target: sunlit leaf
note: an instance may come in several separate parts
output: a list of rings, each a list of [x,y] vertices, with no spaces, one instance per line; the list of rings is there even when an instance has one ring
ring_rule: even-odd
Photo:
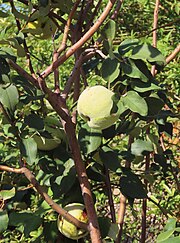
[[[2,88],[0,88],[0,101],[6,109],[7,108],[12,114],[14,111],[16,106],[19,101],[19,94],[17,89],[15,85],[11,85],[4,89]]]
[[[146,102],[137,92],[133,91],[128,91],[125,96],[124,96],[121,98],[123,102],[125,107],[129,108],[130,110],[139,114],[142,116],[146,116],[148,112],[148,107]]]
[[[147,81],[152,79],[152,76],[147,67],[145,63],[141,60],[133,60],[129,58],[129,59],[126,60],[126,62],[122,62],[121,65],[123,71],[127,76],[135,79],[139,79],[143,81],[143,82],[147,82]]]
[[[5,210],[0,209],[0,233],[4,232],[6,229],[7,229],[9,220],[7,211]]]
[[[152,152],[153,150],[153,146],[151,142],[149,141],[137,139],[137,140],[134,141],[131,145],[131,153],[137,156],[145,155],[148,152]]]
[[[36,160],[37,152],[37,145],[34,139],[32,138],[28,138],[26,139],[22,139],[22,142],[20,148],[21,148],[21,152],[26,159],[27,163],[30,165],[34,164],[38,161]]]
[[[14,197],[15,193],[15,187],[11,188],[13,189],[7,190],[1,190],[0,193],[0,198],[2,198],[4,200],[10,199],[10,198]]]
[[[149,44],[145,44],[147,43],[139,45],[135,47],[134,46],[132,53],[131,58],[136,59],[142,59],[146,60],[151,63],[155,63],[161,66],[162,64],[163,66],[166,62],[164,57],[158,49]]]
[[[85,154],[88,154],[94,151],[100,146],[102,138],[102,132],[99,130],[93,129],[91,128],[86,124],[82,126],[79,132],[78,139],[80,146],[82,150]]]

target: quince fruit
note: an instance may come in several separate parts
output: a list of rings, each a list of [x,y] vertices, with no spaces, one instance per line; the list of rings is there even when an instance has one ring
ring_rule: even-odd
[[[62,130],[61,123],[54,117],[46,117],[44,121],[44,130],[41,132],[36,133],[33,137],[36,143],[37,143],[37,147],[39,150],[48,151],[52,150],[58,147],[65,138],[65,134],[63,128]]]
[[[59,216],[58,219],[57,223],[59,231],[65,236],[71,239],[76,240],[82,238],[88,234],[88,232],[83,229],[77,228],[76,226],[69,222],[61,216]],[[86,223],[88,222],[88,220],[84,205],[79,203],[73,203],[66,205],[64,208],[67,212],[76,218],[80,221]]]
[[[89,87],[84,90],[81,94],[78,100],[77,106],[77,110],[81,118],[83,118],[88,124],[90,128],[102,130],[109,127],[115,123],[118,119],[120,114],[118,110],[117,104],[115,102],[113,98],[114,94],[112,91],[100,85],[96,85],[96,86]]]

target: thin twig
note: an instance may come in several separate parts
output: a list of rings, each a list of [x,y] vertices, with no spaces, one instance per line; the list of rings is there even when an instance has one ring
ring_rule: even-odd
[[[123,0],[118,0],[118,2],[114,11],[111,17],[112,20],[115,20],[117,18],[118,14],[123,2]]]
[[[180,51],[180,44],[178,44],[178,45],[168,57],[166,57],[166,65],[176,57]]]
[[[77,0],[74,5],[68,17],[68,19],[65,26],[64,31],[63,38],[60,46],[57,51],[59,55],[64,49],[65,49],[68,36],[69,28],[70,30],[71,23],[73,16],[76,11],[78,6],[80,5],[78,4],[82,1],[81,0]],[[55,59],[54,61],[56,61]]]
[[[124,220],[126,209],[126,198],[122,193],[120,196],[120,201],[118,215],[118,220],[117,222],[119,226],[119,230],[118,235],[116,241],[116,243],[120,243],[121,241],[123,229]]]
[[[57,68],[61,65],[71,56],[86,42],[87,42],[98,29],[106,18],[116,1],[117,0],[109,0],[108,3],[100,17],[98,19],[90,29],[85,33],[83,37],[72,46],[71,47],[66,53],[58,58],[58,60],[53,63],[42,72],[41,77],[41,78],[45,78]]]
[[[95,7],[94,11],[93,11],[89,20],[85,27],[84,33],[91,27],[95,18],[95,16],[97,16],[99,8],[100,8],[100,3],[101,5],[102,0],[99,0]]]
[[[145,198],[143,199],[142,208],[142,214],[141,229],[142,230],[141,233],[141,243],[144,243],[146,239],[146,220],[147,204],[147,198]],[[145,172],[149,169],[150,161],[150,155],[148,155],[146,156],[145,167]],[[148,182],[145,178],[144,182],[145,184],[145,188],[147,188]]]
[[[110,179],[109,172],[108,168],[105,166],[104,165],[105,175],[105,180],[108,197],[109,204],[110,208],[111,217],[112,223],[116,223],[116,219],[115,212],[114,204],[112,194],[111,183]]]
[[[37,191],[48,204],[49,206],[63,217],[71,223],[75,225],[79,228],[81,228],[87,231],[88,231],[88,225],[78,220],[62,208],[50,198],[48,194],[44,191],[42,187],[36,179],[35,177],[29,169],[25,167],[19,168],[14,168],[3,165],[0,165],[0,170],[4,171],[11,172],[18,174],[24,174],[26,177],[30,182],[36,189]]]
[[[153,30],[154,28],[153,35],[153,46],[156,47],[157,47],[157,30],[156,30],[158,23],[158,13],[160,0],[156,0],[156,2],[154,10],[154,15]],[[154,64],[151,69],[151,72],[154,77],[155,73],[156,68]]]
[[[63,93],[63,97],[66,98],[67,98],[68,95],[71,89],[73,83],[77,75],[77,71],[81,68],[83,62],[84,62],[89,59],[93,56],[95,55],[95,51],[91,51],[93,52],[90,52],[86,54],[87,53],[82,53],[79,58],[76,62],[72,72],[69,78],[66,83],[66,85],[62,93]]]
[[[127,199],[126,196],[121,193],[120,197],[120,201],[118,214],[118,218],[119,230],[118,235],[116,241],[116,243],[122,242],[121,241],[123,230],[124,219],[126,210],[126,203]],[[133,138],[130,134],[128,142],[128,149],[130,149],[130,147],[134,140],[134,136]],[[131,164],[132,163],[127,160],[126,161],[125,166],[126,168],[130,168]],[[134,119],[134,112],[132,115],[132,119]]]

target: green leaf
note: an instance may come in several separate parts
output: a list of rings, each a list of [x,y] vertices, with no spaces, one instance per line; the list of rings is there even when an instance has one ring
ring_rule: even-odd
[[[103,29],[102,34],[106,39],[107,40],[109,41],[107,42],[113,42],[111,41],[115,38],[116,30],[116,23],[115,21],[110,19],[105,25]]]
[[[65,13],[68,13],[69,15],[69,11],[70,12],[72,8],[74,3],[73,2],[72,0],[63,0],[59,1],[57,0],[53,0],[52,3],[53,8],[59,8],[60,10],[61,11]]]
[[[34,139],[32,138],[28,138],[26,139],[22,139],[22,143],[20,145],[21,152],[22,154],[26,159],[28,164],[31,165],[35,164],[37,161],[37,145]]]
[[[117,172],[121,171],[120,162],[118,155],[118,152],[113,150],[110,148],[106,146],[103,146],[100,150],[99,152],[100,158],[107,168],[111,170],[112,171]]]
[[[87,174],[89,179],[100,182],[105,181],[105,177],[103,173],[102,172],[102,166],[98,163],[94,162],[94,163],[91,164],[93,165],[88,165],[87,170],[86,168]]]
[[[1,10],[0,11],[0,18],[5,18],[9,16],[9,14]]]
[[[3,44],[8,44],[17,50],[17,54],[19,57],[23,57],[27,54],[26,53],[24,49],[20,44],[18,40],[19,39],[20,41],[20,38],[16,37],[12,38],[8,38],[7,40],[1,40],[0,43]]]
[[[6,59],[7,58],[8,59],[12,59],[15,63],[16,61],[16,55],[13,51],[12,48],[5,47],[1,47],[3,48],[0,48],[0,56]]]
[[[142,82],[142,81],[137,79],[133,79],[130,85],[131,85],[132,89],[136,91],[141,93],[154,90],[160,90],[161,88],[161,87],[152,82],[148,81],[149,82]]]
[[[148,106],[148,116],[154,116],[158,114],[162,108],[163,108],[164,104],[163,100],[157,97],[153,97],[152,96],[145,98],[145,99]]]
[[[163,242],[169,238],[174,232],[174,229],[170,230],[169,230],[165,232],[160,233],[157,238],[157,243]],[[170,238],[169,240],[171,241]]]
[[[31,231],[33,231],[37,229],[41,224],[41,218],[33,213],[27,212],[22,212],[18,213],[16,212],[12,212],[9,216],[9,225],[12,226],[16,226],[20,228],[20,226],[25,235],[25,237],[28,237]]]
[[[38,130],[43,130],[44,128],[44,122],[42,118],[35,114],[31,114],[27,116],[26,116],[24,120],[24,121],[29,127],[34,128]]]
[[[9,83],[10,81],[10,68],[6,60],[1,55],[0,58],[0,84]]]
[[[84,152],[82,153],[88,154],[94,151],[100,146],[102,138],[102,132],[99,130],[94,129],[90,128],[87,124],[84,124],[81,128],[79,132],[78,139],[81,149]]]
[[[142,44],[135,47],[133,49],[131,57],[133,59],[142,59],[146,60],[151,63],[153,64],[155,63],[161,66],[165,65],[166,62],[164,57],[158,49],[149,44],[145,44],[147,43],[143,44]]]
[[[101,236],[102,234],[102,239],[106,238],[107,237],[108,237],[114,240],[115,241],[117,237],[119,230],[118,224],[111,223],[111,220],[109,218],[103,217],[99,217],[98,220],[100,228]]]
[[[102,64],[101,71],[103,79],[104,79],[109,82],[111,83],[112,82],[117,78],[120,72],[120,64],[118,60],[114,58],[115,59],[112,59],[108,57],[107,60],[106,58]]]
[[[71,159],[70,159],[63,164],[64,168],[64,170],[62,174],[63,175],[61,175],[57,177],[56,176],[55,183],[59,186],[59,190],[61,194],[66,193],[69,191],[75,182],[76,180],[76,172],[74,164],[74,161]]]
[[[136,198],[140,199],[147,198],[147,194],[145,188],[144,190],[144,186],[139,178],[139,177],[129,170],[125,170],[123,173],[123,174],[120,179],[120,189],[122,193],[126,196],[130,197],[131,198]]]
[[[10,199],[10,198],[14,197],[15,193],[15,187],[11,188],[13,189],[7,190],[1,190],[0,193],[0,198],[2,198],[4,200]]]
[[[177,237],[171,237],[165,240],[161,241],[156,241],[156,243],[160,243],[158,242],[165,243],[179,243],[180,241],[180,236],[175,236]]]
[[[6,210],[4,210],[0,209],[0,233],[2,233],[7,229],[9,220],[8,215]]]
[[[14,111],[16,106],[19,101],[19,96],[18,91],[16,87],[16,86],[11,84],[11,85],[6,88],[7,89],[0,88],[0,101],[3,105],[3,106],[9,110],[12,115]]]
[[[120,54],[120,55],[124,55],[125,54],[131,50],[134,48],[132,47],[138,46],[136,45],[140,42],[139,41],[138,39],[127,39],[123,41],[119,46],[118,51]]]
[[[149,141],[147,141],[138,139],[136,140],[131,145],[131,153],[135,155],[136,156],[140,156],[146,154],[148,152],[152,152],[153,150],[153,144]]]
[[[144,82],[148,82],[147,81],[152,79],[152,76],[145,63],[141,60],[133,60],[129,58],[130,59],[126,59],[126,62],[122,62],[121,65],[123,71],[128,77],[135,78],[139,79]]]
[[[44,222],[44,225],[43,234],[45,238],[45,241],[50,243],[51,242],[56,242],[58,233],[57,222],[55,221],[50,221],[48,222]]]
[[[175,229],[177,220],[176,218],[169,218],[164,228],[164,231],[166,231],[170,230]]]
[[[129,108],[130,110],[139,114],[142,116],[146,116],[148,112],[148,107],[146,102],[137,92],[133,91],[128,91],[125,96],[124,96],[121,98],[125,107]]]

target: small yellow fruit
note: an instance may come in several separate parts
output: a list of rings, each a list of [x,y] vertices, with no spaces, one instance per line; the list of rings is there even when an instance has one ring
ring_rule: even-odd
[[[63,218],[64,217],[59,216],[58,219],[57,223],[59,231],[65,236],[71,239],[76,240],[82,238],[88,234],[88,232],[82,229],[77,228],[77,227]],[[84,205],[79,203],[73,203],[66,205],[64,208],[67,212],[76,218],[80,221],[86,223],[88,222],[88,220]]]
[[[103,86],[99,85],[89,87],[84,90],[81,94],[78,100],[77,106],[77,110],[80,116],[88,123],[89,127],[93,128],[94,129],[99,129],[101,130],[109,127],[115,123],[118,120],[119,116],[119,112],[117,106],[115,112],[113,112],[113,110],[116,105],[113,99],[114,93]]]

